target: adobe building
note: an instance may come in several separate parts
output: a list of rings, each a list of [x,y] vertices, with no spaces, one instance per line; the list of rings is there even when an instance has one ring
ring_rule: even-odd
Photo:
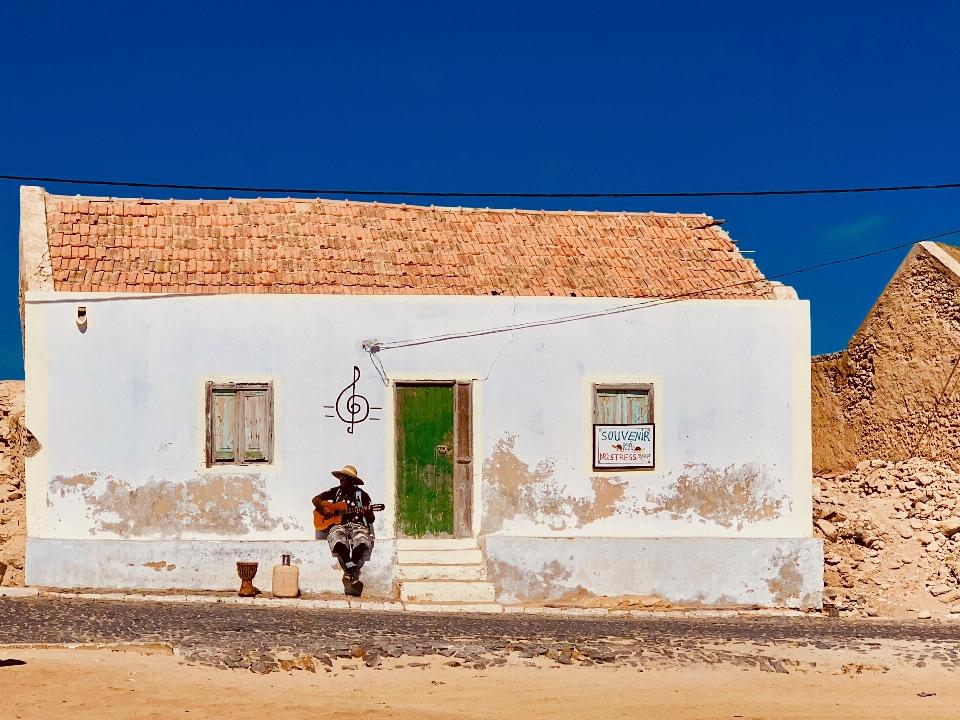
[[[859,461],[877,459],[900,461],[916,456],[937,460],[960,470],[960,405],[957,394],[960,371],[960,248],[936,242],[922,242],[913,246],[844,351],[812,358],[813,455],[815,472],[840,472],[853,469]]]
[[[556,600],[572,594],[657,595],[677,603],[818,607],[822,588],[822,541],[812,538],[811,491],[809,308],[790,288],[767,281],[712,218],[702,215],[484,210],[296,199],[189,201],[54,196],[35,186],[21,190],[21,267],[26,373],[26,421],[41,447],[26,463],[28,530],[26,577],[31,585],[58,587],[236,589],[236,560],[254,560],[267,570],[288,552],[299,567],[303,591],[342,593],[340,570],[312,527],[310,498],[335,483],[329,472],[353,464],[384,511],[378,515],[374,556],[364,569],[365,596],[401,598],[411,610],[453,604],[478,610]]]

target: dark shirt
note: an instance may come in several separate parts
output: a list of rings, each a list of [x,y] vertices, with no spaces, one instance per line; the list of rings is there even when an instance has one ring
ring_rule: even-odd
[[[346,502],[349,510],[343,515],[342,523],[359,523],[368,528],[372,528],[372,512],[368,511],[366,515],[358,512],[350,512],[349,507],[357,508],[361,506],[368,506],[372,504],[370,496],[357,486],[348,486],[338,485],[314,497],[312,502],[318,510],[321,501],[336,502]]]

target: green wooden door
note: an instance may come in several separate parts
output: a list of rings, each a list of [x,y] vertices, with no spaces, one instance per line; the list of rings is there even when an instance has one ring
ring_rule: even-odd
[[[452,536],[454,531],[454,390],[452,386],[398,386],[396,390],[397,446],[397,488],[398,526],[402,535],[415,538]]]

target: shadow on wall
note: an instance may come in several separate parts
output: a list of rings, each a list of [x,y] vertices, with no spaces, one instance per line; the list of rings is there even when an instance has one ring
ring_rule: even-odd
[[[71,493],[80,493],[95,523],[91,533],[112,532],[124,537],[143,537],[147,536],[176,537],[189,533],[234,536],[247,534],[252,531],[269,531],[282,526],[286,531],[299,525],[270,515],[263,480],[258,476],[209,476],[181,483],[152,480],[138,487],[132,487],[126,481],[90,472],[69,477],[57,476],[51,482],[50,491],[64,497]]]

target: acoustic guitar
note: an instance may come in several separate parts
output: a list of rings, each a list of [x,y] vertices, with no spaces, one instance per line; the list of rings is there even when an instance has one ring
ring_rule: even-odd
[[[346,502],[337,502],[321,501],[321,506],[320,510],[314,509],[313,514],[314,526],[317,531],[324,532],[332,526],[341,523],[345,514],[347,514],[348,506]],[[374,504],[366,506],[361,506],[352,512],[364,513],[368,511],[376,512],[385,510],[385,504]]]

